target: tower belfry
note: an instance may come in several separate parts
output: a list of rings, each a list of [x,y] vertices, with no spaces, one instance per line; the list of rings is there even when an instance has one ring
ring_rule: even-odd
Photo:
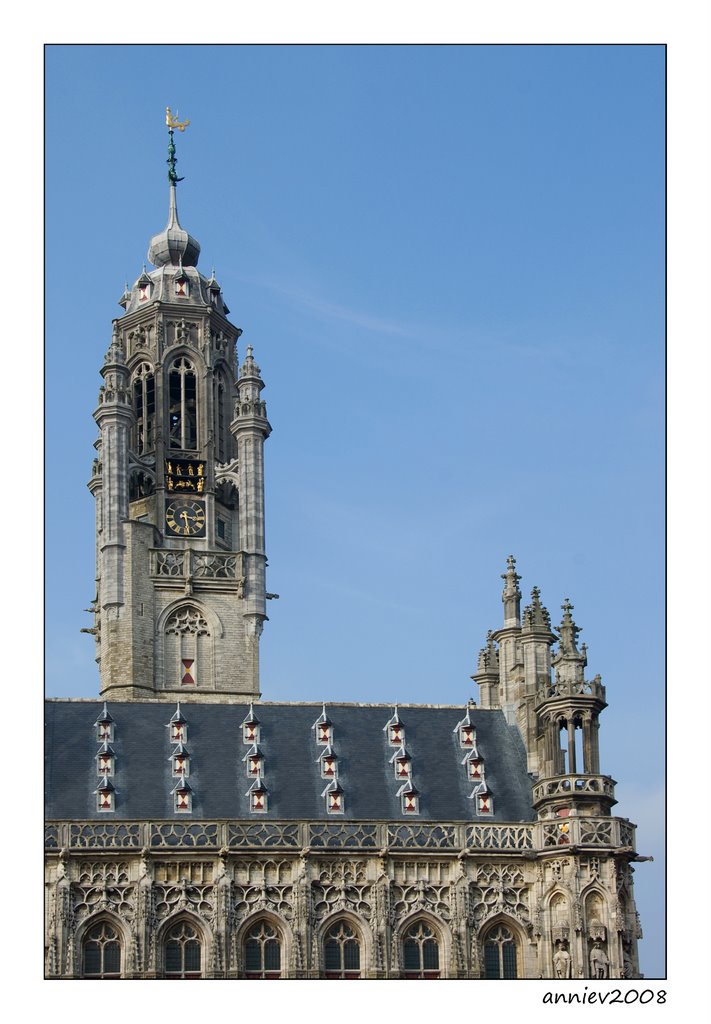
[[[238,375],[236,345],[242,331],[233,325],[213,269],[209,279],[197,270],[201,245],[179,224],[174,130],[184,131],[189,122],[180,122],[167,109],[169,208],[167,226],[150,240],[148,259],[155,269],[145,269],[119,300],[125,313],[114,321],[111,341],[101,371],[103,382],[94,416],[100,430],[89,488],[96,499],[97,594],[94,603],[94,630],[103,696],[116,700],[150,697],[210,700],[259,697],[259,639],[266,616],[263,445],[271,430],[260,394],[264,385],[250,345]]]

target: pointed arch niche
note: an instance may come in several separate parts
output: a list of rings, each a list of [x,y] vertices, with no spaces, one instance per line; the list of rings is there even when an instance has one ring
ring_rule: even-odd
[[[165,609],[159,619],[157,632],[158,652],[158,676],[164,689],[189,692],[215,689],[214,665],[215,661],[214,642],[216,636],[222,636],[222,628],[214,613],[202,606],[200,602],[191,597],[173,603]]]

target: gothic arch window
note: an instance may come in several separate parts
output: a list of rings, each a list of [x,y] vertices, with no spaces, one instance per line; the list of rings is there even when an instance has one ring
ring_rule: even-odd
[[[358,934],[348,921],[341,919],[330,926],[324,938],[324,964],[325,978],[345,980],[359,979],[361,975],[360,966],[360,956],[361,944]]]
[[[281,951],[282,945],[278,931],[271,923],[265,920],[260,920],[249,929],[245,941],[244,957],[245,967],[245,978],[250,979],[275,979],[281,977]]]
[[[153,370],[148,363],[142,361],[133,373],[132,390],[135,419],[133,442],[133,449],[139,455],[153,450],[154,446],[155,420],[155,382]]]
[[[185,356],[177,358],[171,368],[168,379],[169,403],[169,447],[174,450],[193,451],[197,449],[197,379],[194,365]]]
[[[106,979],[121,978],[121,942],[116,928],[109,921],[103,920],[93,925],[86,933],[82,943],[82,977],[96,979]]]
[[[422,920],[417,920],[408,927],[403,938],[403,974],[405,979],[436,979],[440,977],[440,962],[438,937],[428,923]]]
[[[167,619],[164,629],[165,653],[165,685],[169,688],[178,688],[191,689],[210,687],[212,680],[212,640],[210,627],[202,611],[194,605],[183,605],[175,610]]]
[[[484,962],[486,979],[514,979],[518,977],[518,955],[517,944],[512,932],[504,924],[496,924],[488,933],[484,941]]]
[[[215,421],[214,425],[215,447],[215,457],[218,462],[225,463],[228,459],[228,429],[227,398],[227,386],[223,374],[217,373],[214,383],[214,411]]]
[[[164,948],[164,977],[172,979],[192,979],[202,977],[202,943],[198,932],[188,920],[182,919],[170,927],[165,937]]]

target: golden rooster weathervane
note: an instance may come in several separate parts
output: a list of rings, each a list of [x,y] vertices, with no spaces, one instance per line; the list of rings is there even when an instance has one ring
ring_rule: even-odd
[[[178,121],[177,110],[175,115],[172,114],[170,108],[166,106],[166,124],[168,128],[169,135],[168,158],[167,162],[169,167],[168,178],[171,185],[176,186],[178,182],[184,179],[177,176],[176,167],[177,159],[175,155],[175,146],[173,138],[173,133],[176,128],[183,133],[185,129],[190,123],[189,119],[183,122]]]
[[[166,124],[171,132],[175,129],[184,132],[185,128],[190,125],[189,119],[181,123],[178,119],[178,111],[174,116],[171,112],[170,107],[166,107]]]

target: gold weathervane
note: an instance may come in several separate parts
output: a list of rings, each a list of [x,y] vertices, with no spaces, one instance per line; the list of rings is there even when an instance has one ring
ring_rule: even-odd
[[[189,119],[181,123],[178,119],[178,114],[177,110],[175,116],[171,114],[170,107],[166,107],[166,124],[170,130],[178,129],[179,131],[184,132],[185,128],[190,125]]]

